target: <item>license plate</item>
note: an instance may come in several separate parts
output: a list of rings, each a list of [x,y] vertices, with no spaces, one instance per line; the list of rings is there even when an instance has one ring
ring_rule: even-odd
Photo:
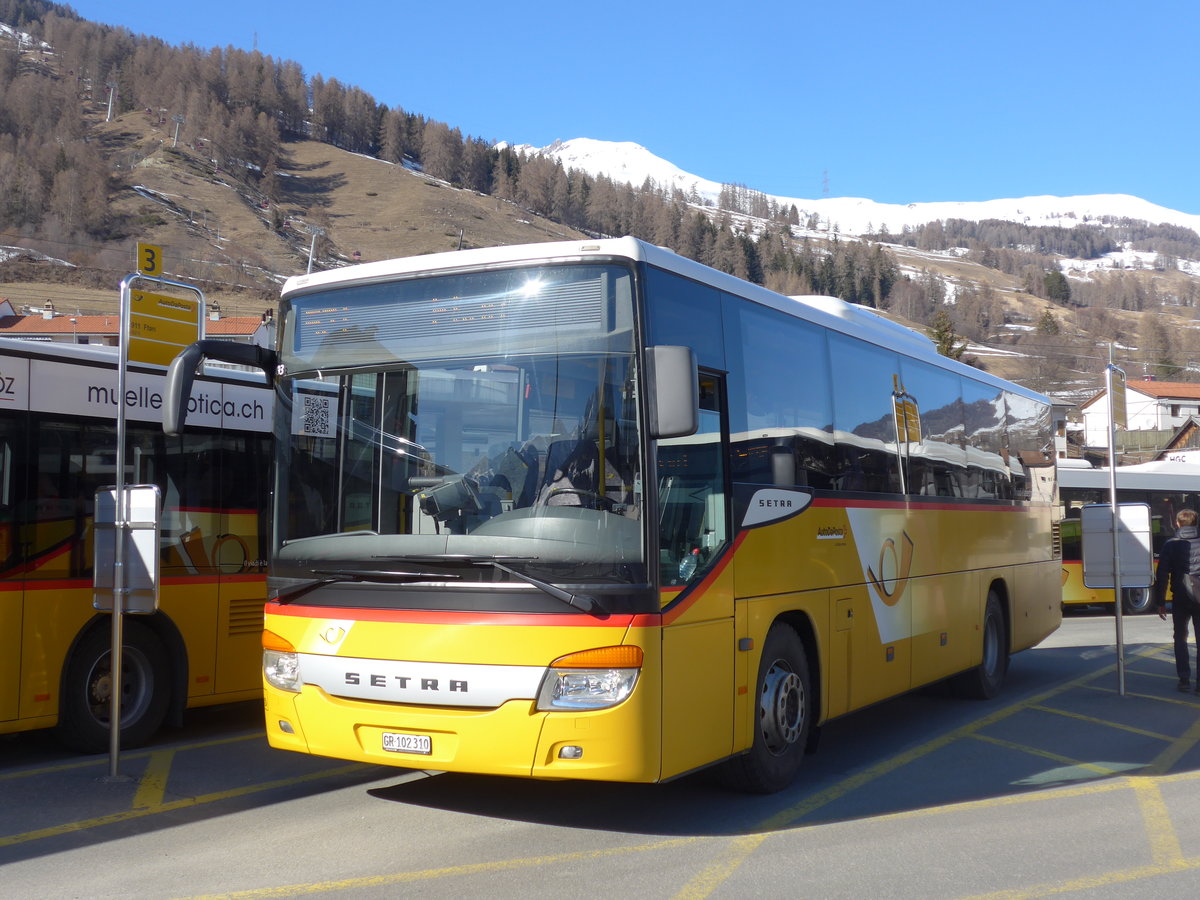
[[[429,755],[432,751],[432,740],[430,736],[404,733],[384,732],[382,736],[382,746],[384,750],[390,752]]]

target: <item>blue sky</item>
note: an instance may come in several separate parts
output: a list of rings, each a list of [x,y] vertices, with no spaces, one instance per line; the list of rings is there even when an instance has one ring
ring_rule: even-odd
[[[446,122],[472,136],[538,146],[577,137],[635,142],[692,174],[781,196],[808,198],[856,196],[888,203],[985,200],[1035,195],[1130,194],[1179,211],[1200,215],[1200,118],[1197,114],[1200,20],[1193,0],[1146,0],[1139,4],[1101,0],[916,0],[912,2],[780,0],[735,3],[700,0],[486,3],[311,2],[266,0],[166,4],[158,0],[72,0],[82,17],[178,43],[254,49],[369,92],[377,101]]]

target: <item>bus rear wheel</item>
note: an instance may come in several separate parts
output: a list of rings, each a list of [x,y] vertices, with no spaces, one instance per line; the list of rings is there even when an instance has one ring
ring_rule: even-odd
[[[986,603],[982,631],[983,638],[982,657],[979,665],[955,677],[954,686],[961,695],[974,699],[990,699],[999,692],[1008,668],[1008,647],[1007,632],[999,598],[995,591],[989,591]]]
[[[809,672],[803,644],[795,630],[785,624],[775,624],[768,633],[760,662],[757,684],[756,724],[753,744],[749,752],[728,762],[726,766],[727,782],[740,790],[756,793],[770,793],[783,789],[794,780],[805,753],[813,712]]]
[[[113,682],[110,632],[96,627],[83,637],[74,649],[65,670],[56,734],[63,744],[82,753],[99,753],[109,748]],[[136,620],[126,619],[124,624],[121,689],[121,747],[136,747],[146,742],[160,727],[167,712],[170,691],[168,658],[162,643],[150,628]]]
[[[1123,598],[1123,614],[1138,615],[1148,613],[1153,606],[1151,588],[1124,588],[1122,592]]]

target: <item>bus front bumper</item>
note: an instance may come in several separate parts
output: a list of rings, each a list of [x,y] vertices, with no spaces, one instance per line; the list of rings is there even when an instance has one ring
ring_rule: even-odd
[[[649,718],[639,689],[624,702],[609,709],[573,712],[539,712],[532,700],[512,700],[494,709],[464,709],[376,703],[331,696],[308,684],[297,694],[264,686],[267,736],[271,747],[366,763],[439,771],[522,777],[640,782],[653,782],[660,779],[657,731],[647,726]],[[385,750],[385,745],[406,747],[404,751]]]

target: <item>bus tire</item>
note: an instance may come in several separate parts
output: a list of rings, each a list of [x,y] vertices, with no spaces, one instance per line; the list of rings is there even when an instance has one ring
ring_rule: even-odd
[[[982,658],[979,665],[955,677],[954,685],[959,695],[974,699],[991,699],[999,692],[1007,671],[1009,657],[1005,622],[999,598],[995,591],[989,590],[985,610],[982,629],[983,637]]]
[[[765,640],[756,683],[757,711],[753,744],[749,752],[726,763],[725,772],[727,782],[741,791],[764,794],[776,792],[786,787],[794,780],[803,759],[812,725],[813,708],[809,669],[803,644],[795,630],[778,622],[770,630]]]
[[[93,628],[74,647],[65,670],[56,732],[60,742],[81,753],[100,753],[110,748],[111,660],[111,634],[105,628]],[[156,732],[165,718],[170,698],[170,669],[165,648],[152,629],[134,619],[126,618],[123,627],[121,722],[121,747],[139,747]]]
[[[1140,615],[1150,612],[1153,605],[1151,588],[1124,588],[1122,592],[1123,598],[1123,614]]]

